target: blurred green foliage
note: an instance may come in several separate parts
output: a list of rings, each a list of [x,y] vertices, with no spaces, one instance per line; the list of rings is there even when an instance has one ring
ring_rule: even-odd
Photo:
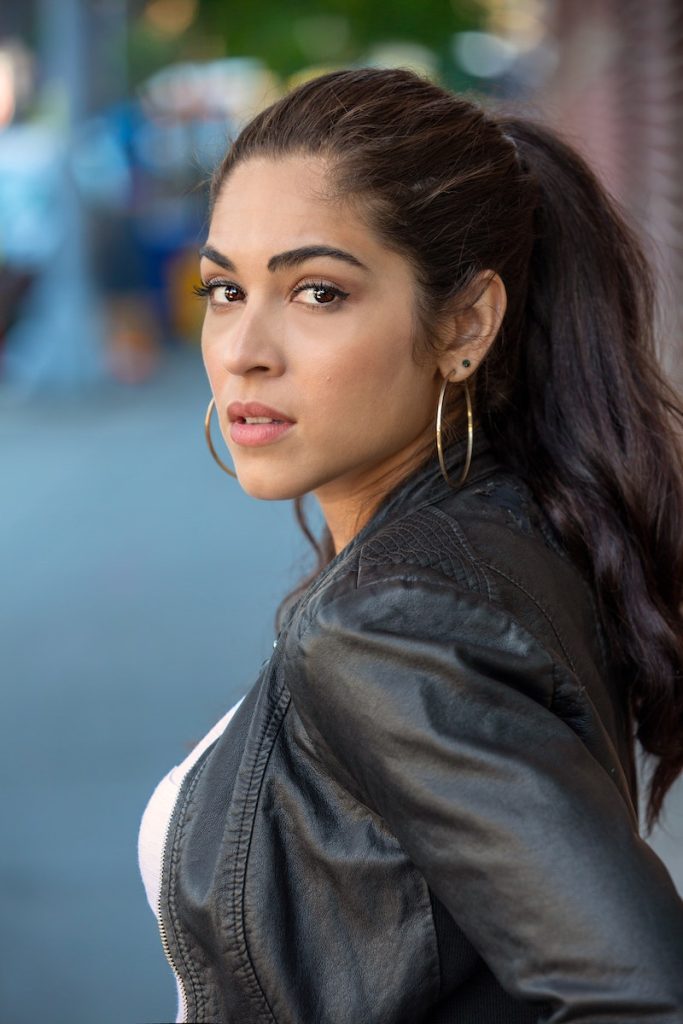
[[[322,65],[338,66],[366,60],[375,46],[400,43],[421,45],[432,52],[440,77],[451,86],[470,84],[458,73],[451,56],[451,40],[454,33],[481,28],[485,24],[486,6],[482,0],[302,0],[237,0],[201,0],[193,28],[175,40],[159,40],[139,21],[131,26],[130,73],[135,82],[172,60],[200,58],[206,56],[255,57],[284,79],[306,67]]]
[[[374,45],[390,41],[419,43],[431,49],[442,61],[448,60],[450,36],[455,32],[478,27],[482,19],[481,5],[472,0],[461,2],[449,0],[321,0],[312,4],[309,0],[259,0],[254,3],[227,3],[223,0],[202,0],[199,17],[209,30],[222,35],[229,55],[255,55],[261,57],[269,67],[283,75],[288,75],[307,65],[321,62],[348,63],[357,59]]]

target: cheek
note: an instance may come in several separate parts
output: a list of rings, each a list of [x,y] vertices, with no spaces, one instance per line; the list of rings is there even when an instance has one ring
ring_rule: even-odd
[[[320,364],[326,375],[362,392],[385,385],[403,372],[408,371],[411,364],[412,340],[408,310],[396,309],[391,316],[387,315],[386,304],[378,304],[378,309],[364,310],[349,324],[345,336],[339,339],[340,344],[336,347],[333,336],[329,353],[325,353]]]
[[[370,424],[375,434],[388,430],[395,434],[397,423],[403,424],[410,433],[415,423],[423,423],[424,415],[421,409],[429,399],[430,383],[425,371],[416,366],[412,358],[413,342],[409,316],[405,315],[387,320],[386,316],[368,320],[341,343],[330,345],[329,351],[308,363],[306,392],[313,400],[311,412],[326,430],[337,431],[342,424],[347,434],[367,433]]]

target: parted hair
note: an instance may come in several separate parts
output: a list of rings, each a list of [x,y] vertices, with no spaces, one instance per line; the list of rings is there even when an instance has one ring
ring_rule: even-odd
[[[382,242],[411,262],[418,283],[417,336],[421,345],[430,345],[445,312],[472,302],[483,271],[498,272],[507,290],[507,306],[501,329],[470,382],[479,421],[501,461],[524,478],[568,552],[593,586],[613,665],[632,713],[635,733],[650,762],[646,823],[651,828],[660,814],[665,794],[683,769],[683,462],[680,441],[683,407],[659,366],[655,333],[655,280],[635,230],[577,151],[539,119],[509,113],[469,96],[457,95],[405,69],[364,69],[332,72],[302,84],[253,118],[236,137],[212,181],[214,200],[233,167],[249,158],[313,154],[330,162],[330,200],[354,201]],[[333,554],[329,533],[317,540],[307,528],[300,501],[295,504],[300,523],[317,550],[320,570]]]

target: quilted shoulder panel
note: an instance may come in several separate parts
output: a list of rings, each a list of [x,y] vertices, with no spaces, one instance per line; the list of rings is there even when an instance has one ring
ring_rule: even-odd
[[[455,520],[440,513],[438,509],[427,507],[416,511],[386,526],[371,537],[360,551],[358,577],[360,585],[364,573],[374,567],[404,566],[432,569],[453,580],[467,589],[481,591],[491,597],[492,584]]]

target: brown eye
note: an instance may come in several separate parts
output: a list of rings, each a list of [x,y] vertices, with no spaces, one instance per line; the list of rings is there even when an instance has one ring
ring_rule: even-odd
[[[207,290],[210,298],[210,302],[213,307],[219,307],[226,306],[242,300],[244,296],[244,291],[234,283],[217,281],[209,285]]]
[[[348,297],[348,293],[343,291],[335,285],[329,285],[324,282],[307,282],[298,286],[294,292],[298,302],[314,308],[326,305],[338,305]]]
[[[200,286],[194,286],[193,290],[196,295],[200,297],[208,297],[211,306],[216,307],[234,303],[244,296],[242,289],[233,283],[219,280],[214,280]]]
[[[317,302],[321,304],[326,304],[334,301],[336,294],[332,289],[326,288],[317,288],[312,292]]]

